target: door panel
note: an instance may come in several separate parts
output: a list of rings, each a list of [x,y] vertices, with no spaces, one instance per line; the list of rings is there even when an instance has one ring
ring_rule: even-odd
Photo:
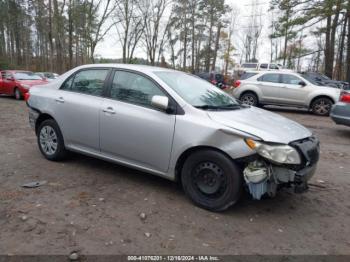
[[[80,147],[86,149],[91,149],[99,151],[99,113],[103,99],[99,97],[92,96],[71,92],[59,90],[56,95],[54,103],[54,112],[56,113],[55,118],[59,125],[64,136],[65,142],[67,146]]]
[[[258,79],[259,81],[259,87],[262,93],[262,102],[277,103],[281,102],[281,98],[279,94],[281,90],[280,76],[279,74],[271,73],[266,73]]]
[[[10,80],[11,76],[12,78],[13,76],[11,73],[7,72],[6,71],[3,75],[3,87],[1,91],[1,93],[8,95],[13,95],[14,93],[14,88],[16,84],[17,83],[13,80]]]
[[[54,100],[56,119],[64,135],[66,145],[75,147],[79,147],[86,150],[100,151],[99,138],[99,114],[103,100],[102,95],[109,69],[87,69],[79,72],[65,82],[55,95]]]
[[[306,105],[306,101],[308,97],[309,92],[311,92],[312,87],[308,86],[303,86],[299,84],[299,83],[304,80],[294,75],[287,74],[283,74],[282,77],[282,86],[280,95],[283,100],[285,104],[294,105],[299,105],[301,106]]]
[[[175,124],[175,115],[170,115],[163,112],[132,104],[116,101],[106,99],[103,103],[100,113],[101,124],[100,125],[100,143],[102,153],[115,157],[134,165],[141,165],[147,168],[154,169],[161,172],[166,172],[168,168],[172,146],[173,136]],[[108,110],[116,113],[104,112]]]
[[[154,170],[158,172],[166,172],[168,169],[171,153],[175,123],[175,115],[168,114],[151,107],[151,100],[154,95],[165,95],[161,89],[152,81],[145,77],[135,73],[121,71],[117,71],[113,79],[110,93],[111,99],[105,99],[100,112],[100,143],[102,153],[133,165],[137,165],[146,168]]]

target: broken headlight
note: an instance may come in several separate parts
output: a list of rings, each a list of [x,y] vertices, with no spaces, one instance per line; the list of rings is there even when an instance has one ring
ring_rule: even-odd
[[[281,164],[299,164],[301,163],[301,159],[299,154],[296,149],[288,145],[277,145],[279,144],[274,145],[265,143],[260,141],[256,141],[251,139],[246,139],[245,141],[249,147],[257,152],[258,154],[266,159],[270,160],[273,162]]]

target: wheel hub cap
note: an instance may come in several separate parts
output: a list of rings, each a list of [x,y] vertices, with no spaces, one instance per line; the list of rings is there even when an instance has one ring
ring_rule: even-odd
[[[43,151],[48,155],[52,155],[56,152],[58,144],[57,137],[57,136],[53,128],[49,126],[44,126],[41,130],[39,136],[40,144]]]
[[[323,114],[327,113],[330,109],[330,105],[326,101],[322,100],[320,101],[315,105],[315,109],[317,113],[322,114]]]
[[[242,100],[242,103],[248,105],[254,105],[254,98],[250,96],[244,96]]]
[[[194,181],[197,187],[201,192],[205,194],[210,195],[217,193],[219,191],[223,184],[223,172],[220,167],[219,167],[215,164],[210,162],[206,162],[198,165],[195,171]]]

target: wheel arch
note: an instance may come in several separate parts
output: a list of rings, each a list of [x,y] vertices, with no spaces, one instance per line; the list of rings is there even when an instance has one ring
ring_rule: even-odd
[[[260,97],[257,91],[252,89],[248,89],[246,90],[245,90],[240,94],[239,99],[241,99],[241,98],[244,94],[251,93],[255,95],[257,95],[255,96],[259,99],[257,100],[260,100]]]
[[[331,100],[333,104],[337,102],[331,97],[332,96],[321,94],[323,95],[317,95],[311,99],[310,103],[309,104],[309,109],[311,109],[312,105],[314,102],[316,100],[320,98],[326,98]]]
[[[46,113],[40,113],[40,114],[35,123],[35,133],[38,134],[38,129],[41,123],[46,120],[51,119],[55,121],[56,121],[50,114]]]
[[[233,161],[232,157],[222,150],[216,147],[210,146],[206,146],[200,145],[202,146],[196,146],[186,149],[178,158],[176,162],[175,169],[175,181],[180,182],[181,182],[181,174],[183,166],[185,162],[191,154],[192,154],[199,151],[206,150],[212,150],[220,153],[224,155]]]
[[[13,95],[15,95],[16,90],[19,90],[19,88],[16,84],[16,86],[14,86],[12,90],[13,90]]]

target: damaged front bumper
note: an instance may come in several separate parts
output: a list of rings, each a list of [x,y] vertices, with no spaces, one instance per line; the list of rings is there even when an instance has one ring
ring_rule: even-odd
[[[278,189],[282,187],[293,187],[296,193],[300,193],[305,192],[308,188],[308,182],[315,172],[319,158],[319,143],[318,139],[314,137],[311,137],[306,139],[300,140],[290,143],[290,145],[296,149],[302,158],[302,163],[299,165],[279,165],[271,162],[258,156],[252,161],[246,163],[243,173],[248,190],[254,199],[260,200],[263,195],[267,195],[271,197],[275,196]]]
[[[36,122],[39,116],[39,112],[38,112],[35,110],[31,108],[29,108],[29,123],[31,127],[31,128],[35,130]]]

